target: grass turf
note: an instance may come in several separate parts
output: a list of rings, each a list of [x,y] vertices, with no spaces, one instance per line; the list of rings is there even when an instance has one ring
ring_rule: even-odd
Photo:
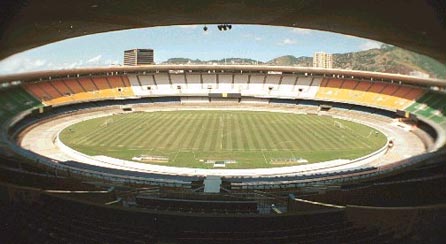
[[[349,121],[335,119],[327,116],[303,115],[269,112],[233,111],[209,111],[182,111],[148,112],[121,114],[84,121],[73,125],[62,131],[60,135],[61,140],[68,146],[83,153],[90,155],[102,155],[129,160],[133,157],[141,155],[166,156],[170,159],[165,163],[156,163],[161,165],[202,168],[212,168],[212,164],[205,164],[198,160],[237,160],[236,164],[230,164],[225,168],[259,168],[289,166],[289,163],[272,163],[271,160],[295,158],[307,159],[309,163],[337,159],[351,159],[360,157],[377,150],[385,144],[386,138],[383,134],[370,127]]]

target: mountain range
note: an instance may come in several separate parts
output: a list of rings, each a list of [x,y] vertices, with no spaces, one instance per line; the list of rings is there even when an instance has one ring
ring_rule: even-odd
[[[348,69],[379,72],[394,73],[408,75],[412,71],[417,71],[429,74],[433,78],[446,79],[446,64],[443,64],[429,57],[389,45],[384,44],[379,48],[371,49],[363,51],[333,54],[333,68],[342,69]],[[278,57],[266,62],[256,60],[247,58],[229,58],[217,60],[205,60],[182,58],[172,58],[162,63],[164,64],[262,64],[267,65],[290,66],[312,67],[313,58],[304,56],[300,57],[296,57],[292,55],[288,55]]]

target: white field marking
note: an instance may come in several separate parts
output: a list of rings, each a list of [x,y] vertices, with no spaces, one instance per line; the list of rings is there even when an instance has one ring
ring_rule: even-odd
[[[342,129],[346,129],[354,133],[355,131],[349,127],[343,124],[342,122],[334,120],[334,123],[335,127]],[[336,126],[337,125],[339,126]]]
[[[276,143],[275,143],[271,145],[276,146],[287,143],[293,143],[293,145],[296,144],[298,144],[297,141],[293,140],[294,141],[283,141]]]
[[[224,125],[224,121],[222,117],[220,117],[220,124],[219,122],[220,128],[218,129],[221,129],[220,138],[220,149],[223,150],[223,139]]]
[[[263,156],[266,164],[268,164],[268,162],[265,155],[263,151],[260,152],[262,152],[262,156]]]
[[[179,153],[179,151],[177,151],[172,161],[170,162],[175,162],[177,157]],[[170,160],[169,159],[169,161],[170,161]]]
[[[201,148],[192,149],[188,148],[185,148],[177,150],[179,152],[193,153],[194,152],[217,153],[222,152],[247,152],[245,151],[252,152],[272,151],[289,152],[313,152],[315,153],[331,151],[342,151],[359,150],[368,149],[364,147],[357,147],[343,148],[333,147],[335,148],[329,147],[331,148],[325,148],[322,150],[318,150],[296,149],[283,149],[279,148],[257,149],[242,149],[220,150],[216,151],[212,150],[204,150]],[[128,151],[141,151],[142,149],[140,148],[125,148],[121,149],[117,148],[112,148],[114,149],[105,149],[102,151],[112,152],[116,152],[125,150]],[[155,151],[161,149],[159,148],[146,148],[148,149],[143,149],[144,150],[151,151]]]

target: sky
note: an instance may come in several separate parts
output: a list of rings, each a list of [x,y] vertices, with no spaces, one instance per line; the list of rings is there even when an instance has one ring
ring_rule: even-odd
[[[328,32],[305,29],[285,27],[249,25],[233,25],[231,30],[225,31],[219,31],[216,25],[207,25],[208,31],[203,31],[204,25],[189,25],[185,26],[178,26],[156,27],[103,33],[68,39],[42,46],[8,57],[0,62],[0,75],[41,70],[66,69],[85,67],[117,65],[123,65],[123,50],[138,48],[149,48],[154,49],[155,63],[161,63],[171,58],[186,58],[206,60],[229,58],[249,58],[265,62],[277,57],[285,55],[302,56],[312,56],[314,52],[321,51],[329,53],[341,53],[379,48],[382,43],[376,41]]]

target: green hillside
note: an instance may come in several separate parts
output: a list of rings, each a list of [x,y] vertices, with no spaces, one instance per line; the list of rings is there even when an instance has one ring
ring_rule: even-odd
[[[393,73],[404,74],[408,75],[412,71],[418,71],[428,73],[431,77],[436,78],[446,79],[446,65],[439,62],[429,57],[422,55],[396,47],[388,45],[383,45],[382,47],[363,51],[355,52],[334,54],[334,68]],[[203,61],[198,59],[194,60],[186,58],[173,58],[166,61],[165,64],[263,64],[283,66],[291,66],[312,67],[312,57],[296,57],[292,55],[287,55],[278,57],[266,62],[245,58],[230,58],[218,60],[211,60]]]
[[[427,73],[432,77],[441,78],[446,78],[446,66],[435,60],[426,56],[399,48],[386,45],[383,45],[383,47],[379,49],[374,49],[358,52],[339,54],[334,54],[334,64],[335,68],[361,70],[405,74],[409,74],[410,72],[415,70]]]

